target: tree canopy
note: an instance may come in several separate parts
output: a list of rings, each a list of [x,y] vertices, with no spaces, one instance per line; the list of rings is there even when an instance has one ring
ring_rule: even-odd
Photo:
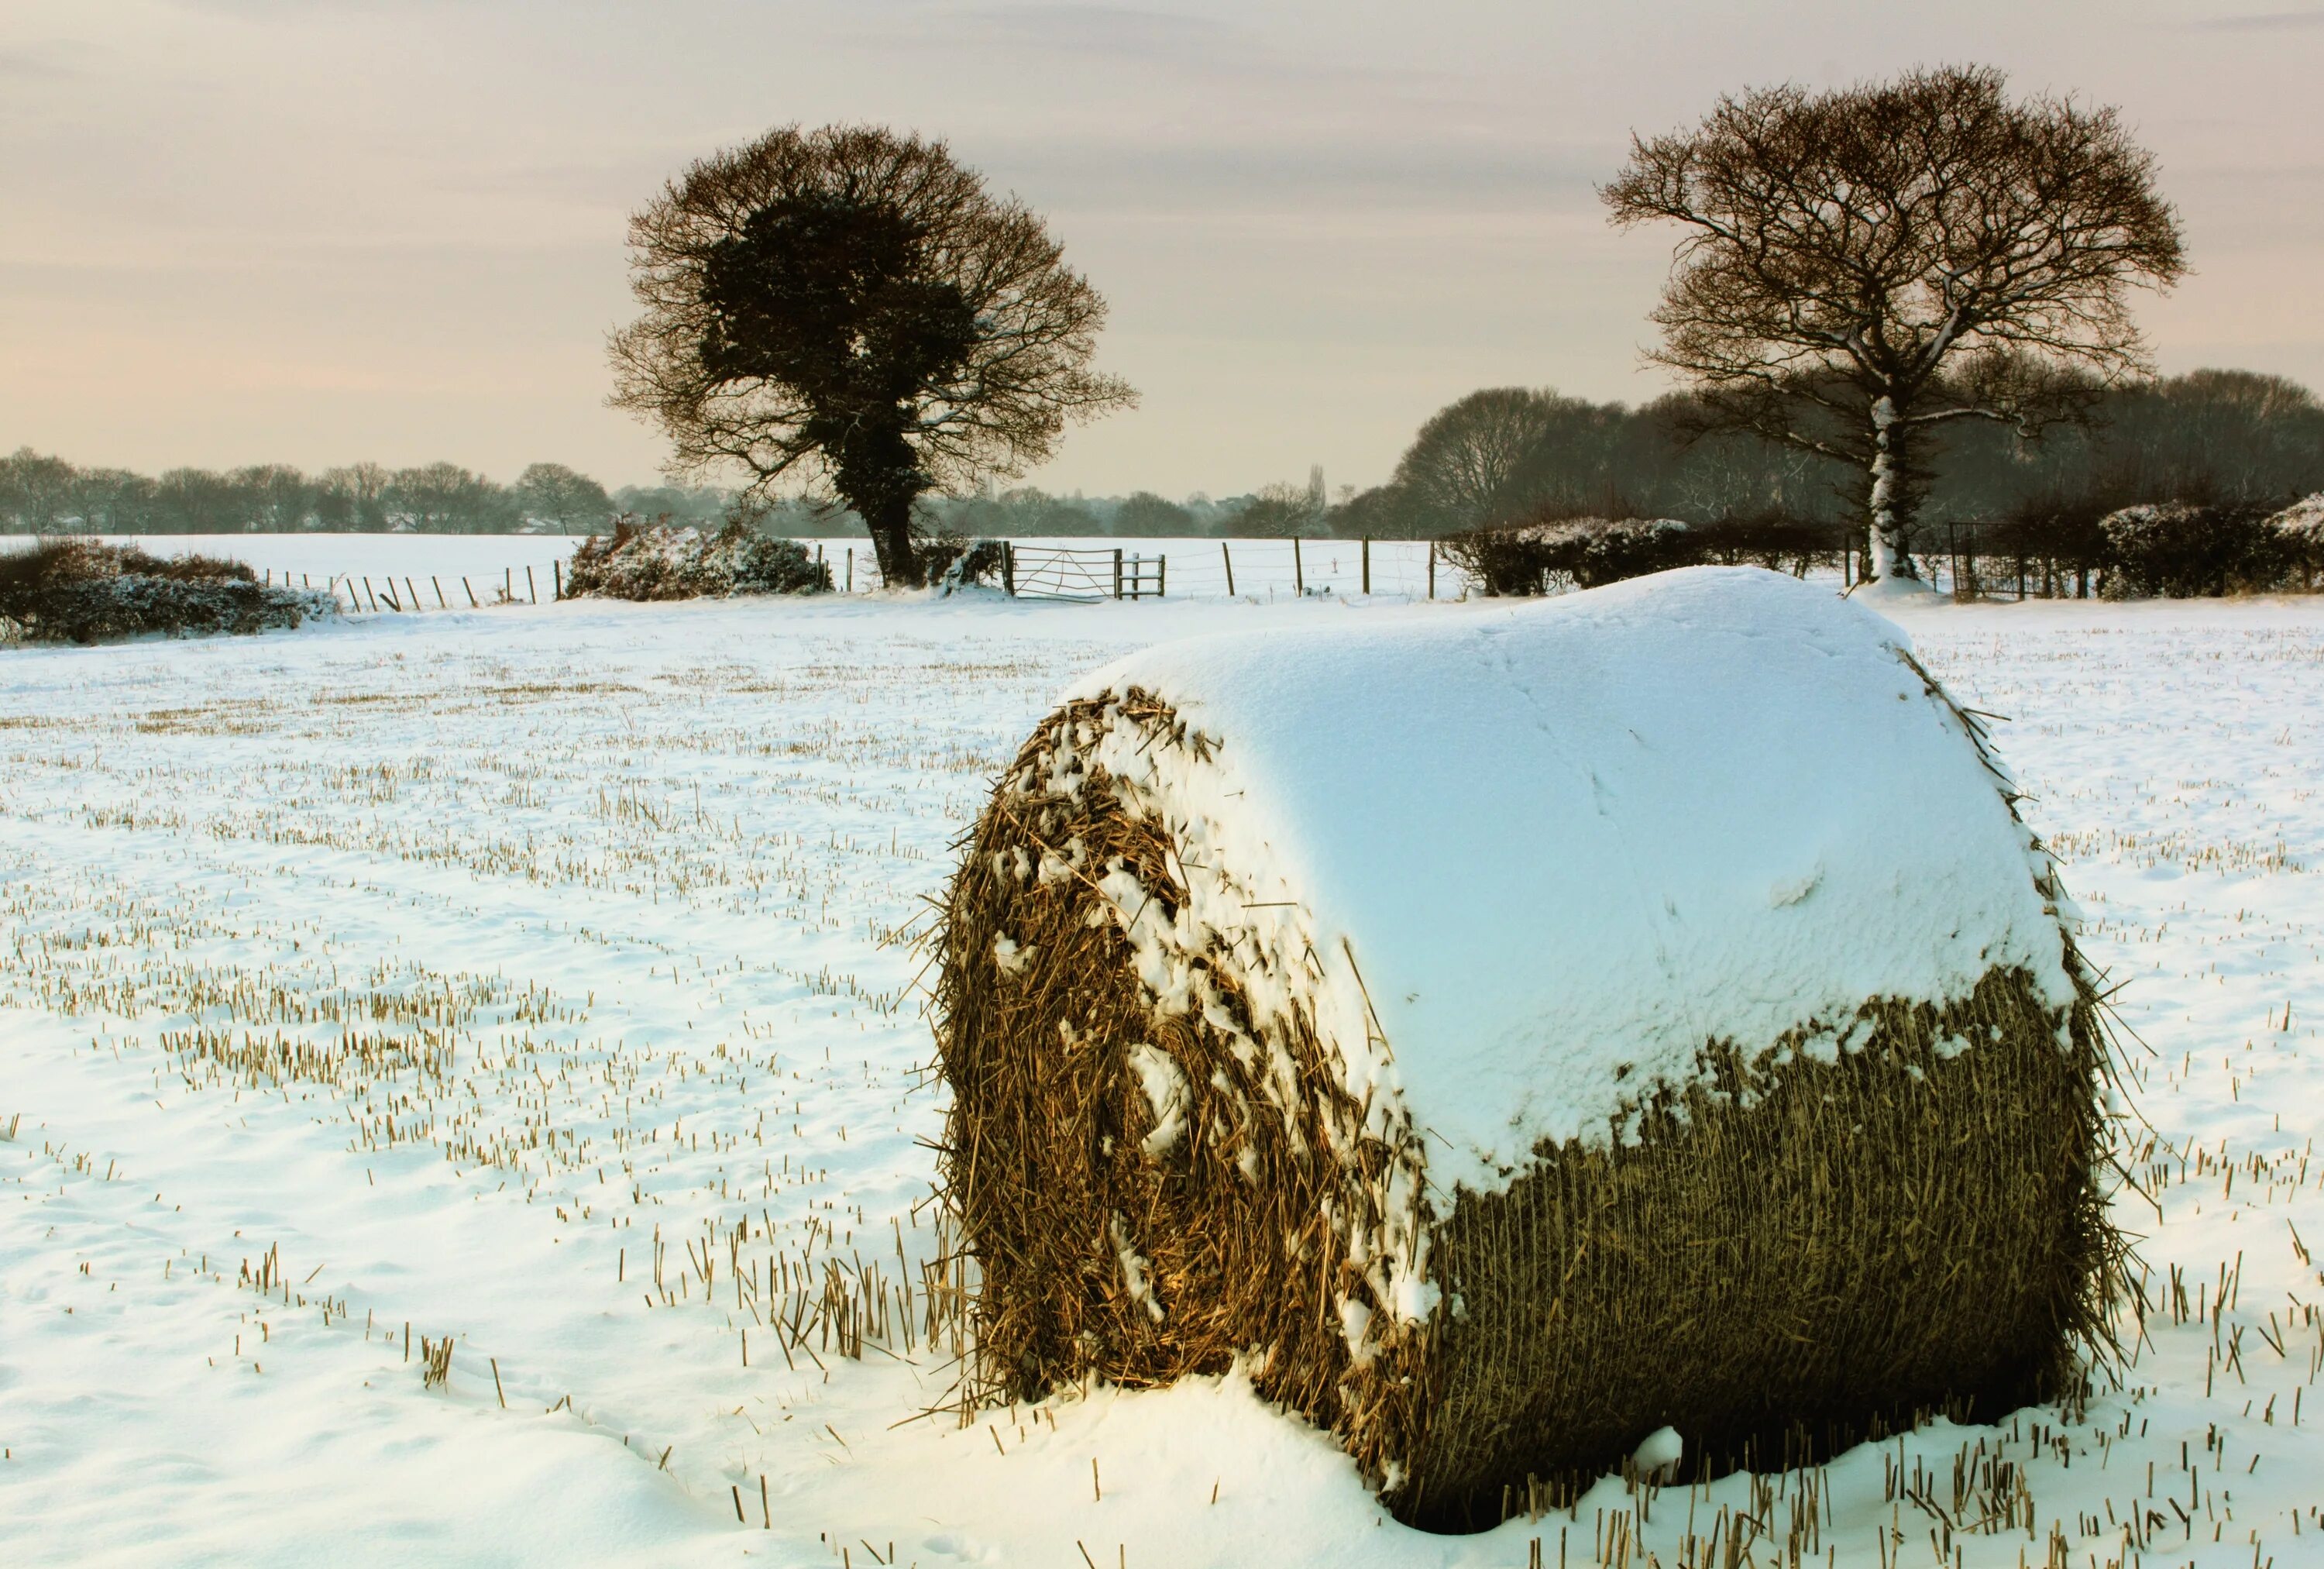
[[[943,145],[871,126],[788,127],[696,162],[632,219],[632,288],[644,313],[611,339],[616,405],[652,418],[671,438],[678,472],[739,467],[757,495],[788,479],[822,480],[864,520],[889,583],[921,581],[911,527],[914,503],[932,488],[965,489],[985,475],[1014,475],[1049,455],[1067,421],[1129,405],[1135,396],[1126,383],[1089,368],[1107,308],[1035,215],[1013,198],[998,198]]]
[[[2186,271],[2176,213],[2155,191],[2153,157],[2135,144],[2116,110],[2044,96],[2013,100],[1998,70],[1951,68],[1914,71],[1890,82],[1814,94],[1789,85],[1728,97],[1695,129],[1634,142],[1628,165],[1600,192],[1618,226],[1669,219],[1686,229],[1655,318],[1664,339],[1650,357],[1685,374],[1701,392],[1712,423],[1741,427],[1850,465],[1862,474],[1877,576],[1910,576],[1909,528],[1927,476],[1925,435],[1954,421],[1999,420],[2028,435],[2085,407],[2095,392],[2148,368],[2128,304],[2135,287],[2166,287]]]

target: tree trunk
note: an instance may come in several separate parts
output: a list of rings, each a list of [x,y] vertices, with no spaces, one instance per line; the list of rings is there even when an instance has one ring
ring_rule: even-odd
[[[909,524],[911,500],[907,498],[879,509],[875,515],[867,516],[867,527],[885,587],[918,587],[925,586],[922,564],[913,545]]]
[[[1897,413],[1894,399],[1885,393],[1873,403],[1871,412],[1874,454],[1870,468],[1869,529],[1872,576],[1878,580],[1895,577],[1917,581],[1918,572],[1904,545],[1903,435],[1896,426]]]

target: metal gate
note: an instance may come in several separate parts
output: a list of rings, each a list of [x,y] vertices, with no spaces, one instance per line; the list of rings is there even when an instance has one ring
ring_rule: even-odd
[[[1129,599],[1166,596],[1167,589],[1167,556],[1127,553],[1121,549],[1023,547],[1003,542],[1003,585],[1012,596],[1091,603],[1106,598]]]

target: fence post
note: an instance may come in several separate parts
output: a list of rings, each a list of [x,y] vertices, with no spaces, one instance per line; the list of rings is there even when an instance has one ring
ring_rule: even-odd
[[[552,600],[561,600],[563,593],[561,561],[552,561],[554,592]]]
[[[475,594],[472,585],[467,577],[464,575],[461,579],[464,590],[470,601],[472,608],[480,608],[480,605]]]
[[[1295,595],[1304,595],[1304,567],[1302,561],[1301,549],[1299,538],[1295,535],[1292,539],[1295,569]]]
[[[845,592],[852,595],[853,589],[853,546],[847,548],[845,562]]]
[[[363,575],[362,579],[365,595],[369,600],[372,613],[378,614],[377,597],[369,582],[367,575]]]
[[[440,577],[431,574],[431,585],[439,603],[439,608],[449,608],[440,585]]]
[[[407,575],[406,586],[412,602],[412,609],[416,612],[420,607],[421,602],[411,578]]]
[[[529,601],[537,605],[537,586],[535,583],[533,570],[529,564],[527,568]]]
[[[1222,562],[1224,567],[1228,594],[1231,599],[1236,597],[1230,548],[1228,543],[1223,538],[1221,541]]]
[[[1003,583],[1005,593],[1013,597],[1016,594],[1013,550],[1012,543],[1005,540],[1001,541]]]
[[[1361,593],[1368,597],[1371,593],[1370,561],[1370,538],[1367,535],[1360,538],[1360,571]]]
[[[1157,597],[1167,597],[1167,553],[1157,556]]]
[[[1426,558],[1427,597],[1433,601],[1435,596],[1436,560],[1435,540],[1431,539],[1426,541]]]
[[[1112,555],[1113,596],[1119,601],[1122,596],[1122,580],[1123,553],[1120,548],[1113,548]]]
[[[504,568],[503,602],[512,602],[512,568]]]

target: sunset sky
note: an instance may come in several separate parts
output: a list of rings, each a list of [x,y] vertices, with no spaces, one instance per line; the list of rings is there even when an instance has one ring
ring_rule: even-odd
[[[1638,362],[1674,235],[1609,230],[1592,189],[1622,162],[1628,138],[1698,119],[1721,92],[1787,79],[1836,85],[1923,63],[1995,63],[2023,90],[2070,91],[2125,109],[2183,215],[2195,275],[2141,310],[2163,370],[2229,364],[2324,383],[2324,10],[2088,0],[1926,5],[1299,0],[1134,6],[785,0],[0,0],[0,450],[27,444],[84,463],[142,467],[451,459],[505,480],[531,460],[567,462],[613,485],[651,481],[664,452],[657,434],[605,406],[604,333],[627,318],[624,217],[690,159],[789,121],[871,120],[933,135],[1043,214],[1113,309],[1100,360],[1140,387],[1142,407],[1074,431],[1036,483],[1057,491],[1234,494],[1323,465],[1333,485],[1377,484],[1429,411],[1475,386],[1522,383],[1635,401],[1665,385]]]

